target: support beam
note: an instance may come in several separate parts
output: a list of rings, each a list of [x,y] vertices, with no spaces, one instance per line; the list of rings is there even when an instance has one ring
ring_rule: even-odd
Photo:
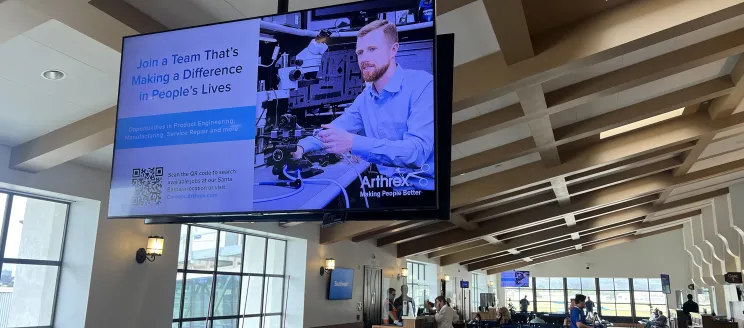
[[[715,221],[715,228],[717,234],[724,246],[726,252],[725,256],[726,272],[737,272],[742,271],[739,246],[740,238],[733,226],[731,209],[730,204],[730,194],[719,196],[714,198],[711,205],[714,213]]]
[[[353,237],[352,240],[354,242],[360,242],[371,239],[375,239],[390,235],[399,232],[432,223],[429,221],[418,221],[410,220],[412,221],[407,221],[387,227],[381,227],[378,229],[372,230],[360,235]]]
[[[555,254],[537,258],[531,258],[522,262],[499,267],[487,270],[487,274],[490,275],[498,274],[502,272],[523,268],[527,266],[559,259],[579,254],[590,251],[614,246],[643,238],[651,237],[656,235],[681,229],[681,226],[676,226],[644,234],[625,237],[614,239],[599,243],[587,246],[583,246],[579,249],[574,248],[559,252]]]
[[[423,238],[438,233],[444,233],[459,228],[448,221],[441,221],[413,229],[408,230],[389,236],[381,238],[377,240],[377,246],[380,247],[391,244],[398,244],[419,238]]]
[[[497,39],[506,65],[511,65],[533,57],[534,53],[525,15],[521,0],[502,0],[498,1],[483,1],[484,5]]]
[[[712,102],[708,111],[712,119],[723,119],[735,112],[738,108],[742,106],[742,100],[744,100],[744,58],[741,56],[733,68],[731,73],[732,79],[736,85],[733,91],[728,95],[719,99],[717,99]]]
[[[13,148],[11,152],[10,168],[34,173],[48,169],[109,145],[114,141],[114,123],[116,119],[116,106],[108,109],[29,141]]]
[[[345,240],[350,239],[356,236],[361,235],[370,231],[402,223],[405,221],[360,221],[356,222],[347,222],[328,227],[322,228],[320,230],[320,237],[319,244],[326,245]]]

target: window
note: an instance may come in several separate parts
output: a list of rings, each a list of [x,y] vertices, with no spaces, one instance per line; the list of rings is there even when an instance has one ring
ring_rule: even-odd
[[[53,327],[56,298],[61,268],[65,233],[68,216],[69,204],[31,196],[0,192],[0,327]]]
[[[597,299],[597,295],[596,282],[595,278],[566,278],[567,299],[566,306],[568,308],[570,308],[570,300],[574,298],[576,294],[582,294],[587,296],[587,300],[591,299],[596,304]],[[597,310],[595,305],[594,311],[598,311]]]
[[[534,299],[531,287],[520,287],[516,288],[510,287],[508,288],[504,288],[507,307],[514,310],[519,311],[520,307],[519,301],[526,296],[530,304],[527,311],[532,311]]]
[[[697,291],[697,299],[699,307],[701,314],[705,313],[710,314],[712,313],[711,296],[711,292],[707,289],[700,289],[698,290]]]
[[[493,300],[489,303],[486,295],[493,291],[495,294],[495,290],[492,290],[490,286],[488,286],[487,276],[483,274],[473,273],[471,274],[470,291],[471,306],[472,312],[478,311],[480,306],[495,306],[495,300]],[[485,302],[481,303],[481,295],[484,294],[484,301]]]
[[[178,268],[176,278],[177,283],[173,313],[173,328],[208,327],[204,324],[208,321],[211,328],[279,328],[282,322],[285,294],[285,277],[286,241],[206,228],[197,226],[183,225],[181,232]]]
[[[552,313],[565,313],[566,309],[566,300],[564,292],[564,278],[554,278],[535,278],[535,287],[537,312]]]
[[[426,301],[433,301],[433,298],[430,299],[429,285],[426,279],[426,265],[422,263],[407,261],[407,266],[409,273],[407,279],[407,283],[409,287],[409,296],[412,298],[414,303],[417,308],[423,308]]]
[[[655,278],[647,279],[645,278],[633,278],[633,293],[635,304],[635,316],[639,318],[651,317],[651,311],[657,308],[667,313],[667,300],[666,296],[662,291],[661,278]]]
[[[599,283],[600,307],[601,315],[607,316],[632,317],[631,305],[630,284],[628,278],[599,278]]]

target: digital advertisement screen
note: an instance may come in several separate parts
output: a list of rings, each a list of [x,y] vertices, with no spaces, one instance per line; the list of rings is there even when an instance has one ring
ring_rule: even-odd
[[[664,294],[671,294],[671,289],[670,276],[667,274],[661,274],[660,277],[662,286],[662,290]]]
[[[331,274],[329,283],[328,298],[330,300],[338,300],[351,299],[352,297],[354,273],[354,269],[336,268]]]
[[[435,101],[435,32],[433,0],[376,0],[124,38],[109,209],[110,218],[202,215],[346,211],[437,209]]]
[[[529,287],[530,281],[530,275],[529,271],[509,271],[501,273],[501,287]]]

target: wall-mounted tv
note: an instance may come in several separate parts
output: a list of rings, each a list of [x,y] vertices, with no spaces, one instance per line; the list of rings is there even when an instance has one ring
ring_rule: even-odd
[[[501,287],[529,287],[530,283],[530,271],[507,271],[501,273],[501,284],[500,282]]]
[[[123,40],[121,69],[109,208],[109,218],[163,218],[171,222],[252,220],[319,220],[327,213],[343,214],[350,220],[381,219],[380,212],[396,212],[390,219],[446,219],[449,213],[451,100],[451,62],[445,76],[439,74],[433,0],[372,0],[361,2],[128,37]],[[332,13],[333,18],[326,18],[317,12]]]
[[[352,299],[353,293],[354,270],[345,268],[337,268],[331,272],[330,277],[328,291],[328,300],[339,300]]]

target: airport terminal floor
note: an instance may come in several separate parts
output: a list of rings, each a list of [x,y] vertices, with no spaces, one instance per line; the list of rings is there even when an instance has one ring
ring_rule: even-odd
[[[361,0],[89,0],[0,0],[0,328],[607,328],[744,328],[743,268],[744,203],[744,0]]]

